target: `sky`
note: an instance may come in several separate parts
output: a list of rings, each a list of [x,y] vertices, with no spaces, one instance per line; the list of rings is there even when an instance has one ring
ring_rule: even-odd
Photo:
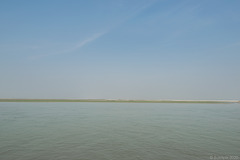
[[[0,0],[0,98],[46,98],[113,99],[146,99],[150,100],[168,99],[211,100],[240,99],[240,0],[234,0],[100,0],[9,0]]]

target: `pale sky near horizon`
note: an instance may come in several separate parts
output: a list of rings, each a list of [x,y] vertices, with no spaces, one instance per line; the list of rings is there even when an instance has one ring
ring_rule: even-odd
[[[0,98],[96,98],[121,99],[240,99],[240,0],[234,0],[104,0],[100,1],[94,0],[0,0]]]

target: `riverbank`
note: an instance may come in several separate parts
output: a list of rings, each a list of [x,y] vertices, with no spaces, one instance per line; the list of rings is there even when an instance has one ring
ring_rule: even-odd
[[[100,102],[125,103],[240,103],[240,101],[236,100],[133,100],[115,99],[0,99],[0,102]]]

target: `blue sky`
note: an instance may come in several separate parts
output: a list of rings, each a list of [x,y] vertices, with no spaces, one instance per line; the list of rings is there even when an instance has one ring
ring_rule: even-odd
[[[81,0],[24,0],[20,1],[14,0],[0,0],[0,71],[1,75],[0,82],[0,98],[88,98],[131,99],[239,99],[240,91],[240,18],[240,0],[114,0],[104,0],[100,1],[94,0],[85,1]]]

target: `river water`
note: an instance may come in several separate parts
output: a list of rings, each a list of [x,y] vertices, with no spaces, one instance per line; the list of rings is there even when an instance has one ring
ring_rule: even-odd
[[[240,104],[180,104],[174,103],[170,104],[158,103],[56,103],[2,103],[0,105],[0,159],[3,160],[190,160],[229,159],[236,159],[240,160]]]

